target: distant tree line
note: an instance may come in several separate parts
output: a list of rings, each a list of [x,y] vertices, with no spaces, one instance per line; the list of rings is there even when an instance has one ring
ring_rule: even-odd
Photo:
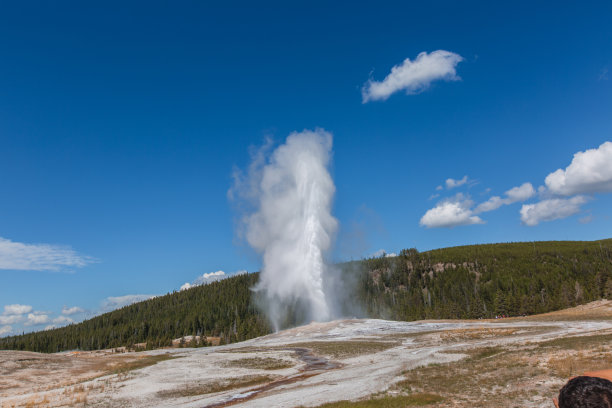
[[[459,318],[489,318],[499,315],[512,316],[547,312],[574,306],[603,298],[612,299],[612,239],[588,242],[560,241],[475,245],[440,249],[420,253],[415,249],[402,250],[398,256],[373,258],[340,264],[336,269],[344,281],[352,282],[350,300],[358,299],[363,314],[371,317],[400,320]],[[7,349],[52,352],[67,350],[89,350],[127,346],[147,342],[147,348],[170,346],[173,339],[188,335],[220,337],[222,343],[241,341],[269,333],[271,329],[265,317],[256,306],[256,295],[249,289],[255,286],[259,275],[255,273],[242,275],[143,301],[67,327],[0,338],[0,349]]]

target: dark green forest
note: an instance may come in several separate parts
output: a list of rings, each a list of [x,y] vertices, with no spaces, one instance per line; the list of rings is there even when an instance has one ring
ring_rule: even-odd
[[[498,315],[513,316],[548,312],[604,298],[612,299],[612,239],[596,241],[558,241],[475,245],[439,249],[420,253],[415,249],[402,250],[398,256],[365,259],[336,265],[335,272],[351,291],[343,297],[353,301],[351,307],[343,305],[348,317],[363,316],[399,320],[414,320],[430,318],[490,318]],[[171,345],[171,340],[187,335],[220,336],[222,343],[239,341],[264,335],[271,331],[265,317],[256,306],[255,294],[250,290],[257,283],[258,273],[234,277],[144,301],[62,328],[1,338],[0,348],[46,352],[80,349],[87,350],[125,346],[146,342],[149,349]]]

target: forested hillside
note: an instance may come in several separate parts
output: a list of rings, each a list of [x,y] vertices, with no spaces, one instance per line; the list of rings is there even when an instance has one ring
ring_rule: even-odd
[[[400,320],[411,320],[427,318],[476,318],[503,315],[511,316],[547,312],[603,298],[612,298],[612,239],[591,242],[563,241],[477,245],[440,249],[420,253],[413,249],[403,250],[398,256],[366,259],[338,265],[337,272],[354,285],[350,298],[360,301],[360,310],[368,316]],[[146,341],[149,347],[169,346],[171,339],[187,335],[221,336],[223,342],[239,341],[268,333],[270,329],[264,317],[258,310],[251,290],[258,278],[258,274],[247,274],[151,299],[66,327],[0,339],[0,348],[51,352],[76,349],[88,350],[130,345]]]

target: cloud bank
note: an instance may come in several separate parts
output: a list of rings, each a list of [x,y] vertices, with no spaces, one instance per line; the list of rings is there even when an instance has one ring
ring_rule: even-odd
[[[16,242],[0,237],[0,269],[11,270],[58,271],[66,267],[82,267],[95,261],[93,258],[79,254],[70,248],[61,246],[46,244],[29,244]]]
[[[422,92],[428,88],[432,82],[437,80],[452,81],[460,80],[456,73],[456,65],[464,59],[460,55],[444,50],[438,50],[430,53],[425,52],[421,52],[413,62],[408,57],[400,64],[393,67],[390,72],[383,81],[378,81],[370,80],[362,87],[362,102],[366,103],[370,101],[382,100],[386,100],[394,93],[400,91],[404,91],[408,94],[416,94]]]

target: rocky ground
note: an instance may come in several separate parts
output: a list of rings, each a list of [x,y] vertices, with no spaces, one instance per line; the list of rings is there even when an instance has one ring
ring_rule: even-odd
[[[600,301],[572,309],[532,317],[495,320],[398,322],[368,319],[315,323],[244,342],[225,346],[190,349],[170,349],[148,352],[115,354],[108,351],[46,355],[26,352],[0,351],[0,407],[38,406],[145,407],[217,407],[228,406],[273,407],[321,406],[330,407],[393,407],[416,406],[467,407],[553,407],[551,399],[570,376],[589,370],[612,368],[612,301]]]

